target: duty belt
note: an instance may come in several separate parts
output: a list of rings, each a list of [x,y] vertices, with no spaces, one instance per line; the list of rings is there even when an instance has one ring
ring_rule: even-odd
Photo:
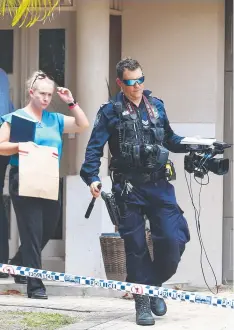
[[[126,180],[130,181],[130,182],[138,184],[142,184],[146,183],[151,182],[155,183],[161,179],[166,179],[165,170],[162,170],[160,171],[148,173],[144,172],[140,173],[120,173],[114,172],[113,175],[113,179],[115,183],[122,183]]]

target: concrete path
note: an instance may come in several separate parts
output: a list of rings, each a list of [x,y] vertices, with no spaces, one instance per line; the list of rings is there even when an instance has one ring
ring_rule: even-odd
[[[94,297],[51,296],[46,301],[35,300],[29,299],[21,295],[10,296],[4,295],[0,295],[0,307],[1,311],[9,309],[14,310],[27,309],[44,312],[60,312],[79,316],[80,321],[79,323],[63,327],[61,330],[86,330],[84,329],[100,330],[104,329],[117,330],[128,329],[128,330],[142,328],[135,324],[135,313],[133,300],[128,300],[120,298]],[[156,324],[148,329],[169,330],[171,329],[176,330],[234,330],[234,309],[225,309],[203,305],[181,302],[167,300],[168,312],[165,316],[156,318]],[[234,298],[234,294],[224,294],[226,296]]]

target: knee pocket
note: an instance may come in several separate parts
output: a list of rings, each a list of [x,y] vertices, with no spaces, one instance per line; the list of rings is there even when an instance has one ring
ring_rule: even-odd
[[[120,203],[117,201],[120,213],[120,221],[119,228],[120,232],[121,230],[125,232],[135,231],[135,229],[140,225],[138,224],[143,224],[143,215],[139,206],[135,204],[131,204],[124,202],[120,202]],[[142,222],[141,220],[142,217]]]
[[[176,272],[178,267],[179,261],[177,262],[170,261],[172,262],[168,263],[167,264],[164,268],[162,272],[163,274],[163,278],[164,276],[163,282],[164,282],[171,278]]]
[[[135,204],[134,206],[130,205],[129,207],[125,207],[127,208],[121,212],[121,219],[118,228],[121,238],[125,240],[124,241],[126,252],[134,253],[139,254],[144,254],[147,247],[146,239],[145,234],[145,223],[143,220],[139,221],[141,216],[139,213],[135,213],[136,209]],[[138,219],[134,219],[135,216]]]
[[[190,233],[189,229],[188,224],[184,216],[183,215],[184,213],[182,209],[181,209],[178,204],[177,208],[178,207],[179,216],[178,217],[178,230],[177,232],[178,236],[178,240],[183,243],[186,243],[190,241]]]
[[[148,250],[148,247],[145,239],[142,235],[142,237],[135,236],[134,233],[126,233],[121,237],[124,239],[125,251],[127,255],[134,254],[135,257],[143,257]]]

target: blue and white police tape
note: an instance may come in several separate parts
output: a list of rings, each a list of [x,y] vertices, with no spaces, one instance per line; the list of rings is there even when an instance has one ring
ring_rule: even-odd
[[[168,288],[158,287],[147,285],[137,284],[124,282],[120,281],[96,279],[91,277],[87,277],[56,272],[25,267],[3,264],[0,263],[0,272],[15,275],[27,276],[28,277],[55,281],[60,282],[67,282],[75,284],[73,285],[78,285],[96,287],[129,293],[149,296],[154,297],[158,297],[180,301],[205,304],[217,307],[231,308],[234,309],[234,299],[223,298],[211,295],[202,295],[201,293],[181,291]]]

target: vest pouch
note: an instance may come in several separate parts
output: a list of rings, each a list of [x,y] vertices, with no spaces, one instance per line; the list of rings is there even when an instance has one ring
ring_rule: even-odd
[[[122,133],[125,138],[125,142],[129,142],[127,143],[134,141],[132,140],[136,140],[136,136],[135,125],[134,127],[135,122],[134,121],[130,119],[130,120],[124,122],[123,125],[123,133]]]
[[[131,143],[122,143],[121,145],[120,143],[121,153],[121,157],[125,160],[126,164],[127,165],[128,165],[132,164],[133,160],[132,156],[133,152],[133,147]]]
[[[134,165],[137,167],[141,166],[140,147],[139,145],[134,145],[133,148],[133,155]]]
[[[151,128],[150,130],[152,135],[153,141],[153,143],[161,143],[163,141],[164,137],[164,128],[162,127],[158,127],[156,126],[155,128]]]
[[[157,145],[157,154],[156,159],[158,164],[163,165],[165,165],[167,163],[169,155],[169,151],[167,149],[160,145]]]

